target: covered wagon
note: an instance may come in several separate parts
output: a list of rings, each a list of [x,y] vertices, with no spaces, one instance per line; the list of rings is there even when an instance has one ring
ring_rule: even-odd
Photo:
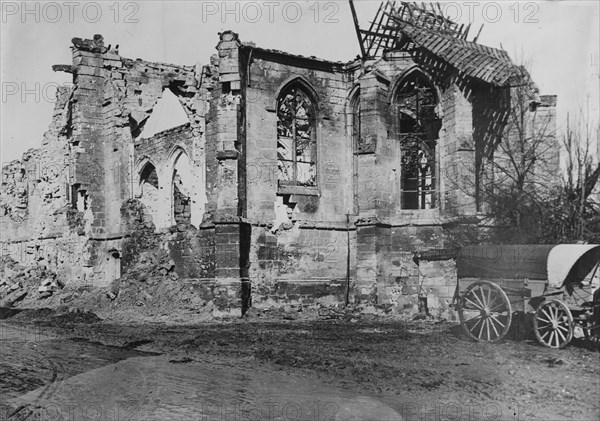
[[[494,342],[501,340],[508,332],[515,312],[533,313],[533,327],[537,339],[542,345],[553,348],[562,348],[570,342],[577,327],[589,338],[598,338],[600,334],[600,245],[565,244],[561,245],[491,245],[462,247],[457,257],[457,271],[458,279],[455,297],[462,327],[468,336],[474,340]]]

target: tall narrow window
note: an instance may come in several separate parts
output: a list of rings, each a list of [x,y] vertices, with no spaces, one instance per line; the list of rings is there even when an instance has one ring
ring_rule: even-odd
[[[278,123],[277,129],[278,179],[280,185],[307,186],[316,186],[316,160],[317,156],[316,133],[316,109],[314,101],[306,91],[302,89],[300,85],[295,84],[282,91],[278,99],[277,104]]]
[[[419,72],[412,72],[400,85],[396,99],[398,114],[398,126],[401,150],[401,208],[406,209],[430,209],[436,207],[436,164],[435,160],[438,135],[442,120],[436,115],[436,108],[438,101],[435,89],[426,76]]]
[[[360,93],[360,89],[358,89],[353,97],[351,102],[351,106],[352,116],[351,115],[352,127],[353,151],[358,152],[360,151],[361,141],[361,114],[360,116],[361,108]]]
[[[155,167],[149,160],[144,166],[140,172],[139,189],[139,194],[138,198],[146,208],[149,215],[155,223],[160,209],[159,202],[159,181],[157,172]]]
[[[191,197],[193,181],[190,162],[186,153],[180,152],[174,163],[173,177],[172,182],[172,223],[177,224],[182,223],[189,224],[191,216]]]
[[[358,166],[358,160],[357,153],[362,152],[361,131],[361,111],[360,90],[358,88],[351,101],[351,121],[352,125],[351,129],[352,141],[352,149],[353,153],[352,158],[352,174],[353,196],[354,213],[359,213],[359,192],[358,185],[359,181]]]

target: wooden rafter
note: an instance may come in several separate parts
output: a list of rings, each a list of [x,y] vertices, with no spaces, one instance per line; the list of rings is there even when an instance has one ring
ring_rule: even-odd
[[[451,66],[464,75],[476,78],[495,85],[504,86],[511,84],[517,79],[521,77],[523,72],[514,65],[505,51],[475,43],[481,32],[481,28],[472,42],[467,40],[471,25],[460,25],[445,16],[439,3],[419,4],[411,2],[388,0],[381,3],[373,20],[367,30],[360,29],[352,0],[351,6],[358,38],[360,42],[363,61],[381,56],[384,51],[395,49],[410,53],[416,61],[425,60],[431,65],[442,67]]]

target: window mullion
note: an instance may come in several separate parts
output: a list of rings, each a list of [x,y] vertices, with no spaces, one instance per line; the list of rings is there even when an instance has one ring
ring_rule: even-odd
[[[294,114],[294,118],[292,120],[292,157],[293,165],[292,163],[293,169],[293,180],[295,184],[298,184],[298,180],[297,159],[297,142],[296,121],[296,117]]]

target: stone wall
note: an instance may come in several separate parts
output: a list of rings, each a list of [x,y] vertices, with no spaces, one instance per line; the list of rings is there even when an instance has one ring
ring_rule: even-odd
[[[57,66],[73,74],[73,89],[59,89],[52,123],[40,149],[28,151],[20,162],[12,162],[2,170],[3,251],[28,264],[48,266],[73,285],[87,284],[105,287],[132,268],[143,251],[162,250],[172,260],[177,278],[196,293],[198,303],[210,304],[221,313],[238,314],[250,307],[356,305],[366,311],[376,309],[405,314],[423,312],[438,317],[451,317],[449,310],[456,278],[452,253],[439,252],[483,240],[481,184],[488,182],[487,163],[505,123],[506,92],[452,72],[420,69],[406,52],[387,52],[381,59],[341,63],[262,49],[241,41],[235,32],[221,32],[215,54],[207,65],[175,65],[127,59],[105,46],[101,35],[91,40],[73,39],[73,66]],[[407,110],[396,99],[411,76],[427,80],[435,101],[430,112],[439,128],[432,135],[432,205],[422,209],[409,209],[402,196],[406,133],[398,117]],[[280,183],[278,149],[278,96],[292,86],[300,87],[314,104],[315,183]],[[174,94],[190,122],[144,138],[143,130],[166,89]],[[554,120],[554,98],[542,97],[536,115]]]

